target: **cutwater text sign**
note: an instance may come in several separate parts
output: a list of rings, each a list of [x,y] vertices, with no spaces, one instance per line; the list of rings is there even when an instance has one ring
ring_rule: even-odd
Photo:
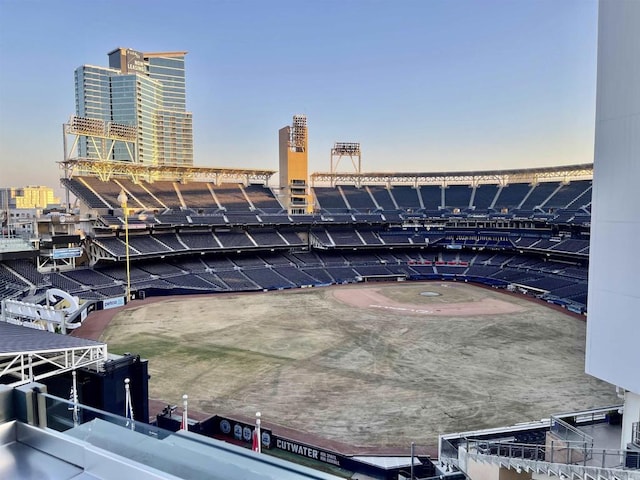
[[[276,448],[301,456],[338,466],[340,466],[340,462],[338,457],[336,454],[309,446],[280,438],[276,438]]]
[[[120,307],[125,305],[125,297],[124,296],[120,297],[111,298],[103,300],[103,309],[108,309]]]

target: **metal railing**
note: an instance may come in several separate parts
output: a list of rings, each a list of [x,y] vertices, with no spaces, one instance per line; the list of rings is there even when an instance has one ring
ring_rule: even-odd
[[[508,442],[496,442],[484,440],[474,440],[466,439],[466,453],[508,458],[512,460],[533,461],[539,461],[554,464],[573,465],[586,467],[607,468],[623,468],[640,469],[640,456],[636,457],[629,456],[625,450],[600,449],[591,449],[587,452],[582,452],[578,447],[584,443],[580,441],[578,446],[571,445],[572,442],[563,441],[559,442],[552,441],[546,445],[527,444]]]
[[[636,422],[632,424],[632,443],[636,446],[640,447],[640,422]]]

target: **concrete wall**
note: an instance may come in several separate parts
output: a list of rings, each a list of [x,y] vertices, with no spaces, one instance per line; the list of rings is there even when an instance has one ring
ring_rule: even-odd
[[[586,360],[586,372],[603,380],[640,394],[639,356],[640,344],[640,291],[638,284],[640,269],[637,240],[640,235],[640,78],[640,2],[636,0],[602,0],[599,7],[597,93],[593,201],[591,235]]]

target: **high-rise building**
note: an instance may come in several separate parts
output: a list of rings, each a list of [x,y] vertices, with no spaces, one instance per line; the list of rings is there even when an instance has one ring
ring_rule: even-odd
[[[148,165],[193,166],[193,139],[192,114],[186,110],[185,65],[185,52],[144,53],[124,48],[117,48],[108,54],[109,67],[83,65],[75,70],[76,116],[104,122],[135,127],[137,132],[134,152],[125,142],[114,142],[112,136],[104,135],[110,141],[96,141],[94,137],[80,136],[78,144],[78,157],[99,160],[132,161]]]

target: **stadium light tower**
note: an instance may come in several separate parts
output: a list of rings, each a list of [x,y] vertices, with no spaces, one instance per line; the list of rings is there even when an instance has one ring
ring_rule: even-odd
[[[356,173],[361,174],[361,150],[359,142],[336,142],[331,150],[330,171],[332,175],[336,173],[341,159],[346,156],[350,158],[353,167]],[[332,178],[332,184],[335,182]]]
[[[127,303],[131,300],[130,293],[130,269],[129,246],[129,237],[128,214],[128,209],[127,205],[128,201],[128,198],[124,190],[121,190],[117,198],[118,201],[123,209],[125,222],[125,244],[126,252],[125,256],[126,260],[126,301]]]

